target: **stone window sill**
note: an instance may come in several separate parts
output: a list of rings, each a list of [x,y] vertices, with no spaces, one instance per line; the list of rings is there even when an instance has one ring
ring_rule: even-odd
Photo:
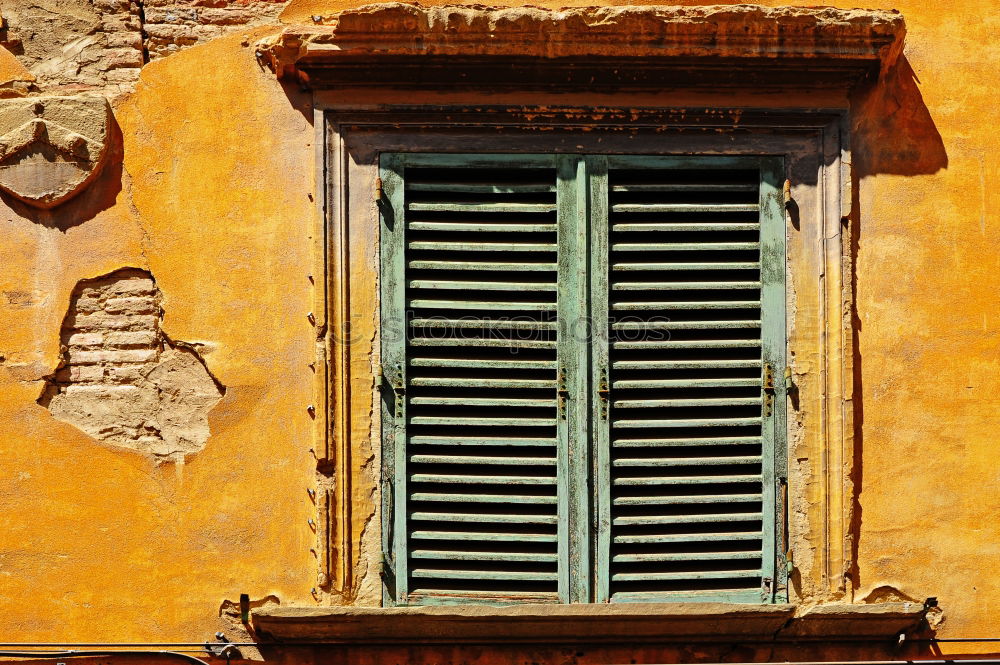
[[[805,608],[792,605],[741,605],[714,603],[682,603],[660,604],[628,604],[479,606],[373,607],[282,607],[254,610],[253,623],[258,633],[282,642],[318,642],[334,644],[428,644],[551,643],[584,641],[590,643],[632,641],[648,643],[679,641],[725,641],[748,642],[817,639],[884,640],[917,627],[925,613],[920,603],[891,603],[862,605],[832,604]]]

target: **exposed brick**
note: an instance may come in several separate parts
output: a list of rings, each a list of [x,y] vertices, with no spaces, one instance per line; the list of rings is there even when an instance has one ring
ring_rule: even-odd
[[[154,349],[124,349],[112,350],[78,351],[70,348],[69,359],[72,364],[123,363],[138,363],[154,361],[158,352]]]
[[[109,48],[130,48],[139,52],[141,57],[142,40],[142,36],[140,32],[134,31],[123,31],[107,34],[105,45]]]
[[[178,348],[160,332],[158,315],[160,294],[146,272],[134,269],[125,269],[104,278],[89,281],[75,289],[62,329],[63,365],[55,374],[39,402],[48,407],[54,416],[72,424],[97,439],[157,457],[174,458],[199,451],[209,436],[207,413],[222,396],[222,392],[194,351],[186,347]],[[81,302],[91,310],[95,303],[104,308],[98,311],[80,312]]]
[[[108,333],[105,337],[105,342],[106,346],[115,347],[152,346],[158,343],[157,335],[152,331],[137,331],[135,332],[118,332]]]
[[[84,385],[73,384],[63,388],[62,391],[67,394],[85,394],[97,398],[105,398],[118,399],[138,396],[141,391],[140,387],[129,385],[84,384]]]
[[[99,365],[87,367],[97,367],[102,369],[107,381],[111,383],[123,383],[136,384],[143,380],[145,374],[148,370],[147,366],[143,365],[139,366],[133,364],[131,365],[113,365],[103,367]]]
[[[139,50],[132,48],[119,48],[115,49],[106,49],[103,53],[102,63],[104,69],[113,69],[133,67],[141,67],[143,63],[142,54]]]
[[[108,299],[104,304],[104,311],[114,314],[151,314],[156,312],[157,308],[152,296],[143,297],[139,296],[127,296]]]
[[[151,279],[141,278],[134,278],[120,281],[110,286],[106,292],[109,295],[119,295],[123,294],[136,295],[151,295],[155,293],[155,284]]]
[[[68,340],[70,347],[90,347],[100,345],[104,343],[104,334],[97,332],[93,333],[77,333],[70,336]]]
[[[152,329],[157,324],[157,317],[153,315],[134,316],[122,315],[110,315],[102,312],[78,316],[75,321],[76,328],[80,330],[88,330],[113,329],[117,330],[130,329]]]

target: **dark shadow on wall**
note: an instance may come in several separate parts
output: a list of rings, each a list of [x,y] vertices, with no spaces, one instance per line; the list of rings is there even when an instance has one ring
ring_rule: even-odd
[[[13,196],[0,191],[0,200],[19,216],[44,226],[64,232],[71,228],[89,221],[103,211],[113,207],[123,187],[123,150],[122,131],[112,113],[110,116],[107,131],[107,154],[100,172],[81,192],[69,200],[50,209],[41,209],[27,204]]]
[[[942,139],[924,102],[918,86],[919,81],[905,56],[901,56],[896,62],[880,75],[877,81],[859,87],[851,97],[852,153],[854,173],[858,179],[877,174],[916,175],[932,174],[948,166],[948,159]]]
[[[880,174],[909,176],[933,174],[948,167],[948,156],[943,142],[918,87],[920,82],[905,56],[901,57],[881,74],[877,80],[860,85],[851,96],[851,114],[852,192],[849,245],[852,266],[850,284],[853,304],[851,314],[853,361],[853,415],[854,423],[852,461],[853,506],[850,533],[852,544],[851,567],[846,572],[855,591],[861,584],[858,560],[863,511],[860,499],[863,483],[864,409],[865,398],[862,372],[863,360],[860,345],[863,328],[857,302],[858,282],[857,263],[862,242],[859,192],[862,178]]]

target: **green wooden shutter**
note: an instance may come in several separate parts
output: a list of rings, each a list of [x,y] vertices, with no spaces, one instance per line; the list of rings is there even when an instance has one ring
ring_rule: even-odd
[[[489,602],[552,602],[573,600],[568,561],[579,548],[570,528],[570,496],[586,498],[585,492],[572,491],[573,475],[565,469],[576,435],[571,424],[586,420],[575,400],[586,397],[586,355],[581,369],[561,342],[559,306],[581,308],[583,300],[571,291],[580,284],[579,269],[569,258],[579,239],[580,201],[586,201],[586,188],[576,182],[580,159],[542,155],[470,155],[384,154],[381,159],[382,203],[382,328],[385,531],[387,601],[396,603]]]
[[[697,600],[773,602],[784,578],[775,558],[775,481],[784,471],[784,219],[780,201],[781,158],[387,154],[381,157],[383,436],[383,537],[387,603],[640,601]]]
[[[606,219],[595,219],[594,229],[607,229],[607,244],[593,244],[595,316],[608,315],[594,325],[608,331],[608,342],[594,344],[593,382],[597,388],[596,431],[598,600],[619,601],[708,600],[735,602],[774,602],[776,579],[775,552],[775,451],[783,451],[784,413],[784,219],[780,201],[781,159],[731,157],[609,157],[591,170],[593,198],[607,201]]]

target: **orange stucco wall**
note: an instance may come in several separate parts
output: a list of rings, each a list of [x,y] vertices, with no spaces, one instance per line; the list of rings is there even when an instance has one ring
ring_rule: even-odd
[[[144,68],[137,89],[115,105],[123,164],[109,167],[86,193],[48,214],[8,201],[0,203],[0,515],[0,638],[12,641],[200,641],[234,626],[219,610],[242,593],[290,606],[317,604],[317,511],[306,489],[315,487],[317,428],[306,407],[315,402],[316,331],[306,315],[315,308],[316,161],[310,97],[293,87],[283,87],[255,58],[254,43],[279,27],[249,29],[155,61]],[[945,6],[913,0],[866,4],[867,8],[898,8],[907,19],[908,32],[902,68],[856,105],[858,218],[855,236],[856,299],[855,414],[861,449],[859,535],[854,599],[879,599],[887,586],[916,599],[937,595],[946,617],[938,636],[1000,636],[1000,456],[995,441],[1000,403],[1000,303],[994,277],[1000,272],[999,123],[1000,4],[987,0]],[[210,416],[211,437],[203,451],[177,466],[101,445],[35,403],[59,356],[59,328],[75,283],[127,266],[150,270],[164,296],[164,329],[173,339],[203,343],[204,361],[228,392]],[[281,17],[290,23],[345,8],[348,3],[325,0],[293,0]],[[984,645],[964,645],[954,651],[985,650]],[[858,1],[833,2],[847,9]]]

